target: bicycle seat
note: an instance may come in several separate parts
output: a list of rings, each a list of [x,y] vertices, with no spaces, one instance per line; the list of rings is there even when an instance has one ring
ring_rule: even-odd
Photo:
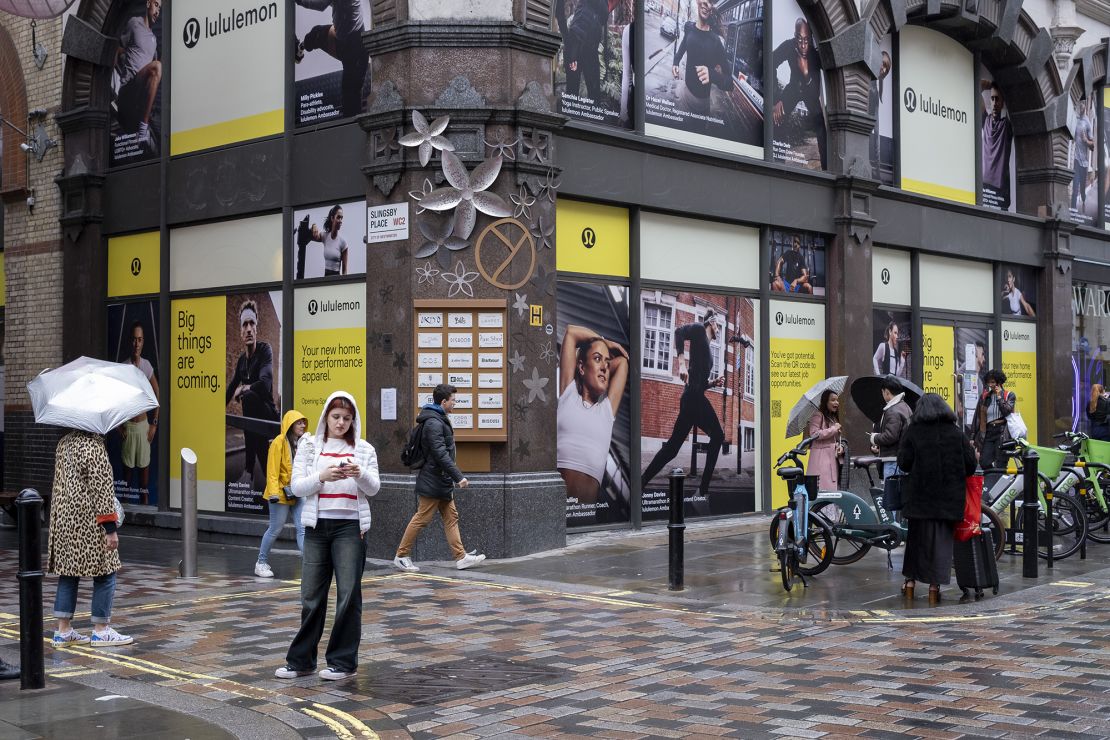
[[[882,458],[877,456],[863,456],[852,458],[852,462],[855,467],[861,468],[865,468],[878,463],[882,462]]]
[[[795,466],[780,467],[776,471],[777,475],[785,479],[797,477],[803,475],[804,472],[802,468]]]

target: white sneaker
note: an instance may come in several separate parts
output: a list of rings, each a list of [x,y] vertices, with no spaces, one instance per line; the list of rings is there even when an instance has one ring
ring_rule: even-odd
[[[338,680],[348,678],[354,676],[356,672],[346,672],[328,667],[320,671],[319,675],[322,679],[329,680]]]
[[[274,578],[274,573],[268,564],[260,562],[255,564],[254,572],[256,576],[266,578]]]
[[[53,643],[55,646],[69,644],[86,644],[90,642],[90,637],[79,633],[71,628],[68,632],[62,633],[56,630],[53,636]]]
[[[393,561],[394,566],[400,570],[412,573],[419,572],[420,568],[414,564],[410,557],[395,557]]]
[[[275,676],[284,679],[291,679],[311,675],[316,671],[312,670],[302,671],[297,671],[288,666],[284,666],[275,671]]]
[[[467,553],[463,558],[456,561],[456,568],[459,570],[463,570],[478,565],[486,559],[485,554]]]
[[[107,627],[107,629],[102,632],[94,630],[91,639],[90,643],[92,647],[110,647],[127,645],[133,643],[133,638],[119,633],[111,627]]]

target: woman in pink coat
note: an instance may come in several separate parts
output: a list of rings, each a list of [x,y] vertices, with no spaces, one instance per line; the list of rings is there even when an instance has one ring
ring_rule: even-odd
[[[841,425],[838,419],[839,401],[838,393],[830,389],[823,393],[820,400],[818,411],[810,420],[807,430],[807,437],[815,438],[811,446],[807,474],[820,476],[819,491],[834,491],[839,489],[838,480],[838,445],[841,434]]]

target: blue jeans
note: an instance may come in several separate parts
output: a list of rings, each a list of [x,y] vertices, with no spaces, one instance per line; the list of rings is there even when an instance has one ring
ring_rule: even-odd
[[[302,565],[301,594],[302,604],[301,625],[287,652],[287,666],[298,671],[315,671],[318,645],[324,629],[331,581],[334,573],[337,590],[335,617],[325,656],[327,666],[337,670],[352,672],[357,669],[361,630],[362,599],[361,580],[365,565],[366,546],[359,529],[359,520],[318,519],[316,526],[306,529]]]
[[[258,563],[268,563],[268,557],[273,544],[283,528],[291,511],[292,512],[298,549],[303,552],[304,546],[304,527],[301,521],[301,514],[304,504],[304,498],[297,498],[294,504],[284,504],[268,502],[269,510],[269,526],[263,536],[258,557]]]
[[[92,616],[91,620],[94,625],[107,625],[110,621],[116,583],[116,573],[111,573],[106,575],[94,577],[91,610]],[[54,617],[61,619],[72,619],[76,609],[77,591],[80,577],[61,575],[59,579],[54,606]]]

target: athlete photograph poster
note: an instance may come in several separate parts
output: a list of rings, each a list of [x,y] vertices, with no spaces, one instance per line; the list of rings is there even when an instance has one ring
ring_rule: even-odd
[[[907,380],[911,380],[912,364],[912,320],[910,311],[874,309],[872,331],[873,335],[872,344],[875,348],[872,357],[872,373],[877,376],[893,375]]]
[[[779,0],[774,7],[772,37],[774,79],[772,84],[773,160],[810,169],[823,170],[827,168],[827,135],[824,111],[824,81],[820,57],[817,50],[818,40],[800,7],[792,0]]]
[[[110,118],[111,143],[110,152],[110,165],[115,166],[151,160],[158,157],[161,128],[162,31],[161,14],[163,0],[128,0],[120,16],[121,22],[113,36],[119,43],[112,68]]]
[[[296,0],[294,21],[296,38],[294,48],[296,113],[296,126],[316,124],[340,118],[350,118],[361,113],[370,94],[370,75],[369,56],[362,44],[362,35],[370,26],[370,0]]]
[[[295,210],[292,246],[293,253],[294,279],[298,279],[360,275],[366,273],[366,250],[367,208],[365,199],[342,203],[331,203]]]
[[[128,504],[157,505],[159,493],[158,486],[159,457],[158,453],[159,409],[132,418],[105,436],[109,459],[112,466],[115,492],[120,501]],[[166,396],[162,387],[158,363],[159,345],[157,334],[159,302],[155,300],[109,305],[107,309],[107,344],[105,358],[111,361],[131,364],[138,368],[149,381],[157,397],[162,401]]]
[[[1002,304],[1002,315],[1007,318],[1019,316],[1030,317],[1036,317],[1037,290],[1036,273],[1033,267],[1014,265],[1003,265],[1001,290]]]
[[[630,518],[631,486],[631,426],[629,289],[623,286],[565,281],[557,283],[558,305],[557,336],[558,366],[557,468],[566,485],[566,523],[568,527],[627,522]]]
[[[893,101],[897,94],[894,84],[893,69],[893,35],[887,35],[880,40],[881,58],[879,77],[871,82],[869,94],[869,114],[877,119],[870,138],[870,159],[873,178],[886,185],[893,185],[894,173],[894,130]]]
[[[654,136],[747,156],[762,157],[764,108],[763,65],[764,0],[730,0],[715,3],[710,0],[672,0],[668,2],[648,2],[644,11],[645,131]]]
[[[282,315],[282,293],[278,291],[229,295],[226,300],[227,311],[226,324],[227,380],[225,388],[226,417],[225,434],[225,451],[226,511],[265,514],[262,496],[266,481],[266,467],[269,443],[280,431],[280,386]]]
[[[769,285],[772,292],[788,293],[800,295],[821,296],[825,295],[826,267],[825,263],[826,239],[824,235],[801,231],[771,230],[771,245]]]
[[[669,471],[679,466],[688,473],[684,488],[684,510],[690,516],[722,515],[754,511],[756,498],[755,470],[757,430],[758,351],[755,343],[757,320],[755,301],[747,298],[670,290],[644,289],[641,294],[641,414],[642,512],[644,521],[668,517]]]
[[[1073,133],[1069,156],[1072,179],[1069,189],[1069,210],[1073,222],[1084,225],[1094,224],[1097,211],[1097,166],[1099,151],[1097,140],[1097,118],[1090,99],[1082,98],[1074,104],[1069,98],[1069,127]]]
[[[555,91],[560,100],[561,113],[572,119],[627,128],[632,126],[630,97],[634,78],[632,62],[632,39],[635,10],[634,0],[555,0],[555,18],[564,42],[556,60],[554,76]]]
[[[1010,116],[1002,89],[994,82],[993,77],[985,67],[980,67],[979,81],[980,99],[982,110],[981,141],[981,152],[982,206],[1013,212],[1016,204],[1016,155],[1014,147],[1014,136]]]
[[[1100,149],[1103,164],[1102,177],[1102,187],[1104,195],[1104,229],[1110,229],[1110,147],[1107,143],[1110,126],[1110,94],[1105,86],[1101,91],[1101,106],[1100,110],[1102,121],[1102,137]]]

